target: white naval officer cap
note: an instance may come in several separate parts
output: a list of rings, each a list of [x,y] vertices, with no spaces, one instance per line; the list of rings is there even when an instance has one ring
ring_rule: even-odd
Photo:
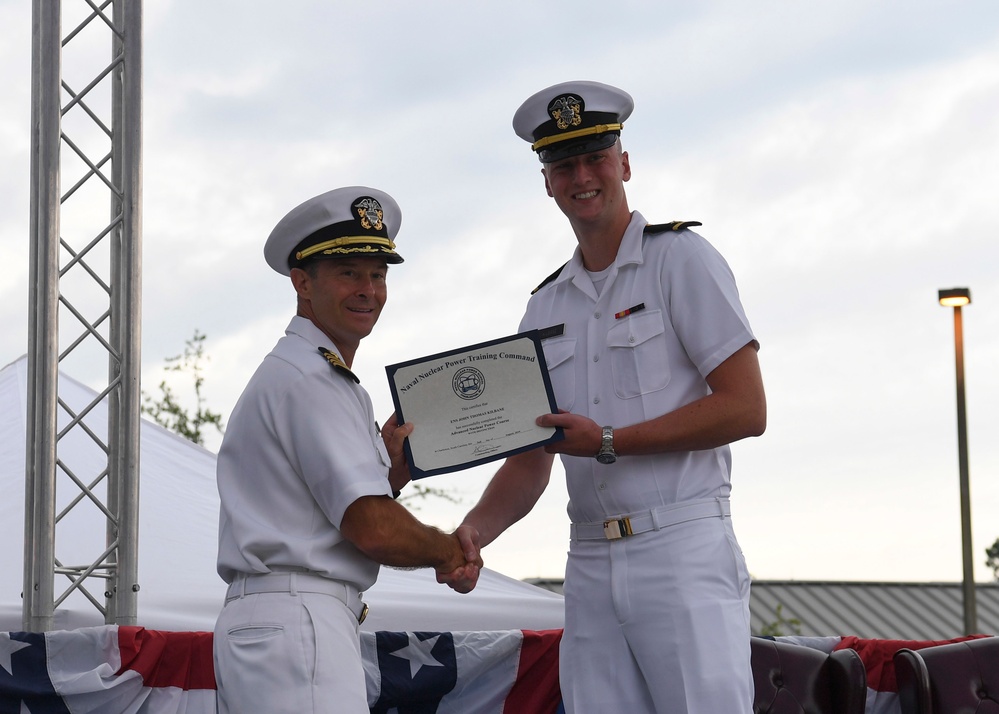
[[[400,263],[404,260],[395,250],[394,240],[401,223],[401,209],[393,198],[383,191],[363,186],[352,186],[332,190],[309,199],[293,209],[279,221],[270,234],[265,244],[264,255],[267,262],[274,270],[289,276],[292,268],[301,267],[307,260],[352,257],[379,257],[390,263]]]
[[[571,81],[552,86],[533,95],[520,106],[513,118],[513,127],[517,135],[528,142],[543,163],[550,163],[565,158],[608,148],[616,142],[625,121],[632,113],[635,103],[629,94],[615,87],[592,81]]]

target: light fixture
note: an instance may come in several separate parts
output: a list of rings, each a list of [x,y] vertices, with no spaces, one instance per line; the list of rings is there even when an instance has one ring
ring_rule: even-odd
[[[965,635],[975,634],[977,627],[977,613],[973,566],[970,503],[970,484],[968,462],[968,453],[963,346],[963,330],[962,307],[971,303],[970,288],[953,288],[938,290],[938,298],[941,305],[953,308],[957,398],[957,420],[959,463],[959,475],[962,545],[963,583],[963,610]]]
[[[947,307],[961,307],[971,303],[970,288],[953,288],[951,289],[942,289],[938,291],[938,298],[941,305]]]

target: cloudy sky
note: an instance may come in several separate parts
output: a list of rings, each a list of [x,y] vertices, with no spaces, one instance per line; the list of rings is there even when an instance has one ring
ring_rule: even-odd
[[[515,0],[500,3],[375,1],[363,3],[160,0],[144,4],[143,377],[148,392],[163,378],[164,357],[179,354],[196,329],[207,336],[207,405],[227,417],[248,377],[282,332],[293,310],[293,290],[262,259],[262,243],[280,216],[308,196],[342,185],[375,185],[396,197],[405,215],[397,246],[407,262],[391,269],[389,305],[354,363],[380,414],[392,412],[384,365],[514,333],[531,288],[569,257],[575,240],[543,186],[539,163],[509,125],[519,102],[542,87],[572,78],[605,81],[630,91],[637,106],[622,135],[633,169],[629,201],[651,221],[700,220],[701,232],[729,259],[759,341],[771,416],[765,436],[733,446],[736,528],[754,577],[772,579],[956,581],[962,578],[952,311],[936,304],[937,289],[970,286],[974,302],[964,312],[976,579],[989,580],[983,550],[999,536],[999,244],[999,7],[991,0],[846,0],[836,3],[707,1],[591,3]],[[27,351],[31,3],[0,0],[0,66],[4,89],[0,118],[0,362],[8,363]],[[564,481],[559,470],[537,509],[484,552],[487,565],[516,578],[562,576],[567,535]],[[463,503],[426,502],[418,514],[443,528],[455,526],[493,472],[485,467],[433,479],[434,486],[453,490]],[[73,377],[98,383],[107,366],[86,361],[72,365]],[[72,76],[88,52],[66,47],[64,74]],[[106,217],[105,202],[89,208]]]

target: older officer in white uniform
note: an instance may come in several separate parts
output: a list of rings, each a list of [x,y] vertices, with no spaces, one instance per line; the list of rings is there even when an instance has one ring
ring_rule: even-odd
[[[566,473],[572,528],[565,581],[566,623],[561,648],[561,687],[569,713],[648,712],[730,714],[751,713],[753,692],[750,664],[749,575],[733,531],[730,504],[730,442],[765,431],[766,407],[755,339],[741,305],[733,276],[722,256],[686,223],[650,225],[640,213],[629,209],[623,184],[631,178],[630,157],[621,148],[619,134],[634,105],[629,94],[596,82],[571,82],[547,88],[528,99],[514,115],[514,129],[539,154],[546,190],[569,220],[578,244],[572,258],[532,294],[520,329],[543,329],[544,349],[560,414],[539,417],[539,424],[564,427],[566,440],[507,459],[464,522],[477,528],[484,546],[531,509],[548,483],[554,453],[560,453]]]
[[[356,185],[324,193],[296,207],[278,223],[265,244],[265,259],[279,273],[289,277],[297,295],[297,313],[276,345],[256,371],[234,409],[218,456],[217,477],[221,502],[218,573],[230,586],[213,638],[220,713],[368,713],[358,634],[366,609],[360,594],[375,582],[380,564],[434,567],[459,592],[474,588],[481,562],[471,529],[449,536],[419,522],[392,498],[409,479],[401,445],[413,426],[396,424],[394,417],[380,434],[368,395],[350,369],[361,339],[371,333],[385,301],[388,264],[402,263],[394,242],[402,212],[389,194]]]

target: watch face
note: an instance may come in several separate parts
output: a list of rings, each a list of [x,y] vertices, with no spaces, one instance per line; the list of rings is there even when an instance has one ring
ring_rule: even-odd
[[[606,464],[614,463],[616,460],[616,456],[613,452],[607,453],[600,452],[596,457],[596,458],[599,463]]]

